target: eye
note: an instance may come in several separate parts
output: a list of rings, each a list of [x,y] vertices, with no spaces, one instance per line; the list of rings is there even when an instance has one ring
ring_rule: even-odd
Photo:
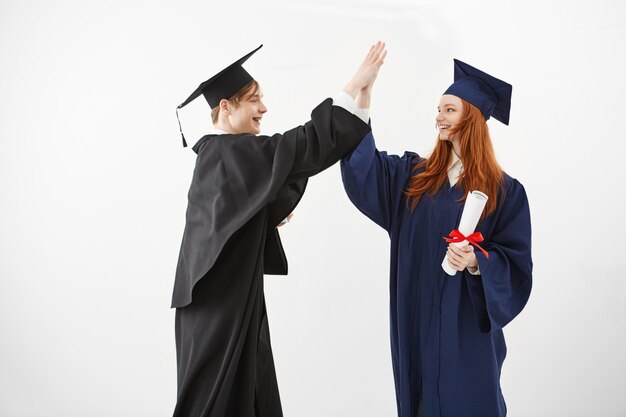
[[[448,112],[452,112],[455,110],[451,108],[448,108],[447,110]]]

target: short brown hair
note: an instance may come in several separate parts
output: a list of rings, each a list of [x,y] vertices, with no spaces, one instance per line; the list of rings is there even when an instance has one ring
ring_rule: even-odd
[[[252,80],[227,100],[236,108],[239,106],[239,103],[248,97],[257,94],[260,88],[259,84],[256,80]],[[212,122],[213,124],[217,123],[218,118],[220,109],[219,105],[212,109],[211,114]]]

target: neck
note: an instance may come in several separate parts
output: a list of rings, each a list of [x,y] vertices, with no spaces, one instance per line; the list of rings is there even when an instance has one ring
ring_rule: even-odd
[[[450,139],[454,153],[460,158],[461,156],[460,143],[459,139],[455,137],[455,138]]]
[[[222,131],[233,135],[234,131],[230,125],[230,124],[223,120],[218,120],[214,125],[214,129]]]

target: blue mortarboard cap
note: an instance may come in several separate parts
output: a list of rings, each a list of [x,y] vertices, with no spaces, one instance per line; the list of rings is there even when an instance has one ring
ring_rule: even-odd
[[[512,89],[511,85],[465,63],[454,58],[454,83],[443,93],[454,95],[467,101],[479,109],[487,120],[492,116],[496,119],[507,125],[509,124],[509,119]]]

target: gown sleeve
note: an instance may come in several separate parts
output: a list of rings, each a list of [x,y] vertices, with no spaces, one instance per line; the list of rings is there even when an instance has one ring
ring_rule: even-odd
[[[373,135],[371,131],[361,142],[356,149],[341,161],[341,170],[344,187],[349,198],[356,207],[370,219],[390,233],[391,229],[392,214],[400,199],[402,190],[410,173],[412,161],[417,155],[407,151],[403,157],[388,155],[385,151],[377,151]]]
[[[521,312],[529,298],[532,285],[531,230],[529,204],[524,188],[517,180],[509,179],[510,183],[500,207],[496,212],[496,218],[491,235],[484,247],[490,255],[489,260],[479,251],[475,251],[481,275],[474,276],[465,271],[464,273],[481,331],[487,333],[500,330]]]
[[[276,194],[269,207],[270,215],[270,225],[276,226],[295,208],[305,191],[308,178],[317,174],[333,165],[355,148],[370,130],[370,126],[342,107],[332,105],[332,100],[328,99],[312,112],[310,122],[279,135],[268,138],[268,142],[277,142],[272,145],[275,153],[274,160],[286,160],[283,154],[294,154],[283,184]],[[284,167],[273,167],[274,172]]]
[[[294,161],[286,182],[288,183],[313,176],[333,165],[355,148],[359,143],[371,130],[370,126],[342,107],[328,104],[333,102],[328,98],[326,105],[319,106],[312,112],[311,119],[316,123],[309,123],[287,132],[283,135],[294,137],[296,142],[296,151]],[[325,112],[332,112],[329,117]],[[320,137],[326,139],[320,141]]]

